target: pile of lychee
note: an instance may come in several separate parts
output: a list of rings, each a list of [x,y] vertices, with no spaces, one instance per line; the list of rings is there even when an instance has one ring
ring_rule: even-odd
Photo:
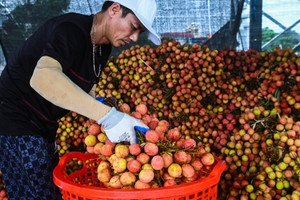
[[[219,182],[220,190],[218,197],[222,199],[291,199],[300,197],[300,159],[299,132],[300,110],[300,57],[291,49],[284,49],[276,48],[271,52],[258,52],[252,49],[239,51],[233,48],[228,48],[217,50],[211,50],[205,45],[201,46],[195,43],[190,46],[181,44],[175,41],[163,41],[161,45],[155,49],[148,46],[134,46],[124,51],[117,57],[109,61],[101,76],[95,96],[108,97],[113,97],[122,102],[126,102],[132,108],[142,102],[148,106],[150,114],[170,122],[170,129],[177,127],[182,135],[191,137],[202,143],[203,147],[207,152],[211,152],[226,161],[227,166]],[[287,119],[294,122],[284,125],[278,119]],[[277,176],[265,168],[269,165]],[[286,164],[286,169],[282,168],[282,161]],[[281,125],[278,130],[275,125]],[[269,178],[268,173],[272,173]]]
[[[117,189],[131,189],[129,188],[141,189],[163,187],[172,186],[184,183],[195,181],[208,176],[215,164],[215,157],[209,152],[208,152],[192,138],[182,135],[176,127],[171,129],[169,127],[169,123],[165,120],[160,120],[147,114],[147,108],[143,103],[136,106],[135,111],[131,113],[127,111],[130,114],[142,120],[142,121],[151,128],[145,132],[137,131],[137,136],[140,143],[130,144],[127,142],[115,143],[111,143],[100,125],[96,123],[90,123],[89,130],[89,134],[85,139],[87,152],[97,154],[103,160],[98,164],[97,175],[98,179],[103,183],[105,187]],[[128,109],[129,107],[124,103],[119,107]]]
[[[71,151],[80,151],[84,150],[84,146],[83,142],[84,138],[88,135],[87,130],[87,126],[89,126],[89,120],[85,117],[76,113],[77,112],[69,112],[68,114],[64,116],[59,120],[58,119],[59,127],[57,130],[56,141],[56,142],[58,149],[60,158],[61,157],[65,154]]]

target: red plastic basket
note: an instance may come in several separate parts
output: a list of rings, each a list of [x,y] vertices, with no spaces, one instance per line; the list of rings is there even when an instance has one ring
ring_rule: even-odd
[[[71,152],[63,156],[54,171],[54,182],[58,187],[62,189],[64,200],[102,200],[106,199],[131,200],[186,200],[217,200],[217,195],[218,183],[223,172],[226,166],[225,162],[216,157],[216,161],[213,167],[209,171],[209,175],[191,183],[186,183],[174,186],[148,189],[116,189],[104,188],[101,183],[97,178],[97,167],[101,160],[96,154],[86,154],[78,152]],[[83,160],[83,167],[79,170],[68,175],[66,171],[66,165],[72,159]]]

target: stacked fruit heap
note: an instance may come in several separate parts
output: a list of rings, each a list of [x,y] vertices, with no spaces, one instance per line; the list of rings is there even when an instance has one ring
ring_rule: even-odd
[[[164,120],[160,120],[147,114],[147,107],[143,104],[136,105],[136,111],[131,114],[128,104],[124,103],[120,107],[126,108],[126,112],[143,120],[151,129],[144,132],[136,131],[140,142],[135,144],[129,144],[125,142],[116,144],[110,142],[102,129],[96,122],[90,123],[89,130],[89,134],[85,139],[85,143],[87,147],[87,152],[97,154],[103,160],[98,167],[98,178],[106,187],[118,189],[126,189],[133,188],[138,189],[153,188],[171,186],[194,181],[207,176],[213,167],[215,160],[214,156],[210,153],[205,151],[202,146],[197,146],[197,142],[193,139],[188,137],[183,137],[177,128],[169,129],[169,123]]]
[[[88,134],[88,119],[74,112],[70,112],[65,116],[61,118],[58,122],[59,123],[59,127],[57,130],[57,134],[56,141],[58,148],[60,157],[66,153],[70,152],[71,151],[82,151],[85,149],[83,145],[84,143],[84,139]]]
[[[300,109],[300,58],[290,49],[283,49],[277,48],[270,52],[258,52],[253,50],[243,51],[238,51],[234,49],[210,50],[205,46],[194,44],[190,46],[181,44],[175,41],[164,41],[159,47],[155,48],[148,46],[134,46],[124,51],[116,58],[111,58],[101,76],[96,92],[96,96],[116,98],[118,102],[126,103],[132,108],[141,103],[146,105],[151,116],[169,122],[169,129],[176,127],[183,136],[196,139],[206,151],[212,153],[226,161],[228,167],[225,171],[220,181],[220,193],[218,197],[222,199],[299,199],[300,185]]]

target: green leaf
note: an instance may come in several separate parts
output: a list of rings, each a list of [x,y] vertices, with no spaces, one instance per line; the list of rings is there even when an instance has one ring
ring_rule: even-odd
[[[280,92],[279,88],[277,88],[274,94],[274,97],[278,100],[276,101],[280,102]]]

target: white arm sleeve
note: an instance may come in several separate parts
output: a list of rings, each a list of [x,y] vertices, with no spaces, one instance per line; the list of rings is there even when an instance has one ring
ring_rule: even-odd
[[[31,87],[46,99],[55,105],[63,108],[77,113],[97,121],[105,115],[110,111],[111,107],[105,105],[98,101],[93,97],[84,91],[75,84],[62,72],[62,68],[59,62],[52,58],[47,56],[43,56],[38,62],[36,67],[31,78],[30,83]]]

